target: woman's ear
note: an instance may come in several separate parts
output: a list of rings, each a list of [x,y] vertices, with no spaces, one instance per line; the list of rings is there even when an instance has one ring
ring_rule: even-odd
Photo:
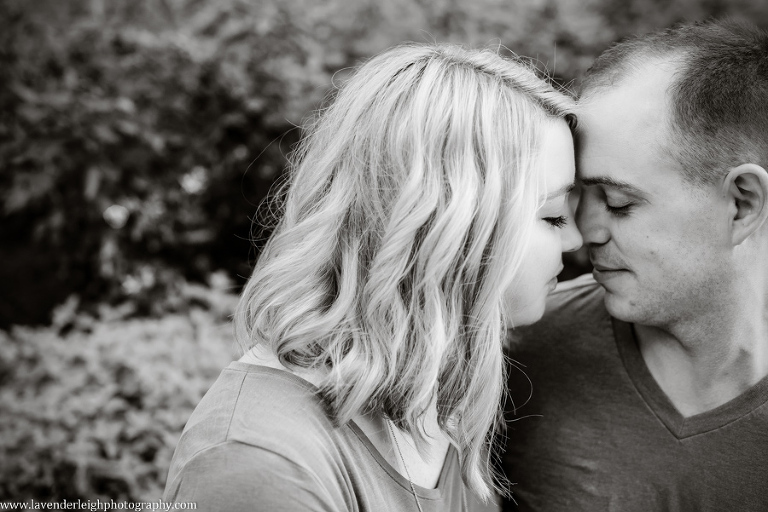
[[[724,191],[731,205],[730,227],[732,243],[736,246],[740,244],[763,226],[768,218],[768,171],[759,165],[747,163],[731,169],[723,182]]]

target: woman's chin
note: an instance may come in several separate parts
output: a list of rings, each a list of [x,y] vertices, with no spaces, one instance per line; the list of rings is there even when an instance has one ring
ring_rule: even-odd
[[[513,329],[533,324],[540,320],[543,317],[545,308],[543,303],[540,308],[536,308],[532,307],[522,311],[518,311],[507,316],[506,327],[509,329]]]

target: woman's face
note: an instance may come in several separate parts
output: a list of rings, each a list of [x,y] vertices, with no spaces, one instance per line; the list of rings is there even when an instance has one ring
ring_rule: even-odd
[[[539,189],[542,193],[542,205],[538,212],[518,275],[504,296],[509,327],[530,324],[540,319],[544,313],[546,297],[556,286],[557,276],[563,268],[561,253],[578,249],[582,244],[582,239],[574,223],[568,202],[568,196],[575,180],[575,166],[573,142],[569,128],[563,120],[549,124],[545,131],[539,155]]]

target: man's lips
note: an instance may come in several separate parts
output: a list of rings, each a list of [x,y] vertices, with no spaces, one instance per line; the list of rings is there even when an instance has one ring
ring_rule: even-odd
[[[607,251],[601,250],[595,250],[598,248],[590,248],[589,253],[589,259],[592,265],[593,269],[599,272],[610,272],[628,270],[621,260],[614,260]]]
[[[593,263],[593,271],[592,273],[595,280],[599,283],[604,286],[615,279],[625,275],[627,271],[627,269],[610,266],[600,263]]]
[[[601,272],[605,272],[622,271],[627,269],[607,266],[599,263],[593,263],[593,268],[598,271]]]

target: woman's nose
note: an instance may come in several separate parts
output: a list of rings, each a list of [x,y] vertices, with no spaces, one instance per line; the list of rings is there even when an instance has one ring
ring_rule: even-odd
[[[574,222],[570,222],[565,228],[562,241],[563,245],[562,250],[565,252],[571,252],[579,249],[582,245],[583,240],[579,230]]]

